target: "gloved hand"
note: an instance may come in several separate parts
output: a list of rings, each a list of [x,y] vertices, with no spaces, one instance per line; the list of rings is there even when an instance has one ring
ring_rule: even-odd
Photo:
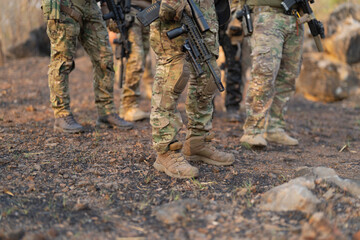
[[[179,21],[181,20],[183,11],[185,10],[188,15],[192,16],[191,9],[187,1],[188,0],[162,0],[160,6],[159,16],[162,21]]]

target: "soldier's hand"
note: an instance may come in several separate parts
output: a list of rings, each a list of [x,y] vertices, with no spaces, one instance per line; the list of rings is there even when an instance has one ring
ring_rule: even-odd
[[[190,7],[188,4],[187,0],[176,0],[178,1],[172,0],[162,0],[160,6],[159,16],[162,21],[179,21],[181,20],[183,11],[185,10],[188,15],[192,16]]]
[[[176,12],[176,15],[174,19],[177,21],[180,21],[181,20],[183,11],[185,10],[186,13],[190,16],[192,16],[192,13],[191,8],[187,1],[188,0],[181,0],[182,4]]]
[[[109,30],[116,33],[120,33],[119,29],[118,28],[116,22],[111,19],[110,19],[106,21],[106,24]]]

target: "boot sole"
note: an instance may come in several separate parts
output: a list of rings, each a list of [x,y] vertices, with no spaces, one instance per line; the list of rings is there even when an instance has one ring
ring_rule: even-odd
[[[97,121],[96,126],[98,128],[104,129],[111,128],[116,128],[122,130],[129,130],[133,129],[133,126],[115,126],[108,124],[102,123],[98,123]]]
[[[296,143],[292,144],[280,142],[267,139],[265,139],[269,142],[274,143],[279,145],[292,146],[298,146],[299,144],[300,143]]]
[[[80,133],[84,132],[84,129],[69,130],[61,128],[60,127],[54,126],[54,131],[56,132],[71,133],[73,134]]]
[[[220,166],[226,166],[231,165],[235,162],[233,161],[225,162],[221,162],[215,161],[211,159],[200,155],[195,155],[189,156],[183,155],[190,161],[196,162],[200,162],[200,161],[211,165]]]
[[[150,118],[150,116],[143,116],[145,117],[130,118],[123,117],[125,118],[123,118],[125,121],[132,122],[140,121],[145,120]]]
[[[174,174],[170,172],[161,164],[155,162],[153,165],[154,168],[160,172],[163,172],[169,176],[175,178],[188,178],[197,177],[197,175],[193,176],[185,176]]]

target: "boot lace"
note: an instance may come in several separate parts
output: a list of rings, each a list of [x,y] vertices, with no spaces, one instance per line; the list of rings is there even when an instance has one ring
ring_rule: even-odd
[[[66,123],[70,125],[77,124],[77,123],[72,115],[70,115],[64,118],[64,119]]]

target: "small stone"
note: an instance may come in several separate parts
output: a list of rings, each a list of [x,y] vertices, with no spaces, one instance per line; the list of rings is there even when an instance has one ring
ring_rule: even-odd
[[[34,165],[34,169],[38,171],[42,170],[41,169],[41,166],[37,164],[38,165]]]
[[[174,223],[183,221],[185,219],[187,211],[191,209],[191,210],[197,208],[200,204],[197,200],[193,199],[183,199],[185,200],[180,200],[169,203],[158,207],[154,210],[154,214],[158,220],[166,224],[174,224]]]
[[[186,232],[183,230],[185,229],[179,228],[175,230],[173,238],[175,240],[180,240],[187,239]]]
[[[190,239],[203,240],[207,240],[207,239],[206,235],[195,230],[191,230],[187,233],[189,233],[189,237]]]
[[[76,211],[89,210],[90,208],[88,204],[89,203],[78,203],[74,205],[73,210],[74,211]]]
[[[330,200],[333,196],[334,198],[335,189],[333,188],[332,188],[328,189],[328,190],[323,196],[326,200]]]

